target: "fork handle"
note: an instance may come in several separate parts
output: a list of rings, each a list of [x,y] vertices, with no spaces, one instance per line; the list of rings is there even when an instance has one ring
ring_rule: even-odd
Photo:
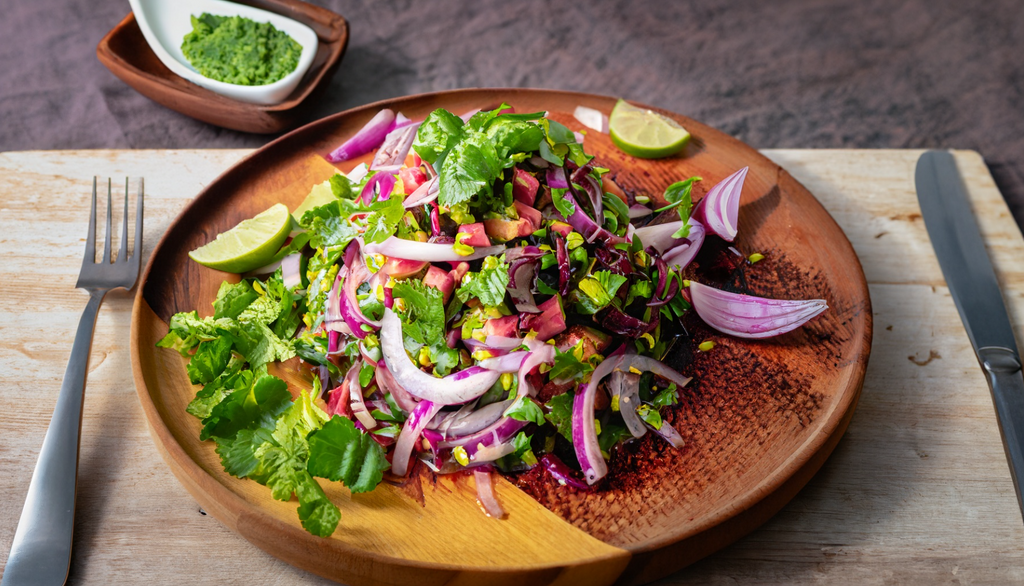
[[[85,382],[94,328],[99,307],[107,290],[90,290],[90,298],[79,324],[57,402],[30,483],[26,499],[3,574],[2,586],[61,586],[66,582],[69,567],[72,543],[81,424]]]

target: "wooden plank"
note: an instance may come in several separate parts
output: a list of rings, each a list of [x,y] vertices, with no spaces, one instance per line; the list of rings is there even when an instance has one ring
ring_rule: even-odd
[[[1005,462],[988,391],[944,283],[917,209],[912,173],[919,151],[838,151],[772,150],[763,151],[813,191],[848,234],[860,256],[871,287],[875,318],[874,348],[861,401],[847,434],[817,477],[773,520],[731,547],[662,581],[663,585],[734,581],[757,584],[838,582],[856,584],[919,582],[1008,583],[1022,579],[1024,531]],[[146,244],[151,246],[186,202],[205,185],[249,151],[107,151],[0,153],[0,244],[5,262],[0,269],[8,294],[0,298],[0,431],[0,487],[7,497],[0,505],[0,550],[5,561],[29,479],[53,405],[85,295],[73,289],[84,243],[91,174],[147,177]],[[111,293],[101,311],[94,341],[83,428],[73,579],[74,584],[245,582],[255,584],[327,583],[268,556],[203,512],[169,471],[149,437],[133,388],[127,349],[131,294]],[[1020,334],[1024,310],[1024,241],[977,153],[958,152],[958,158]]]

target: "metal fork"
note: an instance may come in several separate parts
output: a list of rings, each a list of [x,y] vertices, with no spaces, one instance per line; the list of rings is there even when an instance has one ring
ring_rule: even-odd
[[[2,579],[2,586],[59,586],[65,583],[69,569],[73,531],[80,435],[86,371],[98,309],[106,293],[115,288],[130,289],[137,280],[141,260],[143,229],[143,179],[139,179],[133,253],[128,255],[129,184],[126,177],[124,218],[120,246],[116,260],[111,260],[112,194],[109,178],[106,217],[106,231],[102,261],[97,263],[95,246],[97,182],[94,177],[90,221],[85,254],[76,286],[89,292],[90,298],[80,321],[61,387],[61,391],[36,464]]]

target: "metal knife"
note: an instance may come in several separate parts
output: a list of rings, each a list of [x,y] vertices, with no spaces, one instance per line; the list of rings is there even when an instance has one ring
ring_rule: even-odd
[[[1024,501],[1021,490],[1024,473],[1024,379],[1021,361],[1013,332],[991,261],[987,254],[953,155],[947,151],[927,151],[918,160],[915,177],[918,198],[925,224],[945,279],[978,359],[987,377],[1019,506],[1024,514]]]

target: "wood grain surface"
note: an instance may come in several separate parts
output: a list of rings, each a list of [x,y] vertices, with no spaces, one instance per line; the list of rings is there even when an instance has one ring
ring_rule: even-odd
[[[718,554],[666,579],[663,583],[816,583],[825,578],[850,583],[948,582],[1005,583],[1020,578],[1022,528],[987,391],[930,248],[913,195],[914,151],[765,151],[816,194],[850,236],[862,261],[871,287],[875,316],[874,351],[857,415],[830,461],[801,494],[764,527]],[[8,295],[2,299],[0,426],[6,436],[0,447],[0,486],[9,497],[0,506],[0,551],[8,551],[31,471],[52,407],[84,296],[73,289],[84,239],[90,175],[144,175],[147,179],[147,247],[152,245],[186,201],[247,151],[94,151],[74,153],[9,153],[0,155],[0,218]],[[87,395],[72,580],[76,583],[307,583],[315,578],[263,554],[202,512],[172,476],[149,438],[132,386],[127,350],[129,294],[113,294],[107,298],[96,330]],[[1024,242],[977,154],[957,154],[1004,286],[1019,285],[1024,275],[1019,263]],[[1017,326],[1024,304],[1019,290],[1007,295]]]

